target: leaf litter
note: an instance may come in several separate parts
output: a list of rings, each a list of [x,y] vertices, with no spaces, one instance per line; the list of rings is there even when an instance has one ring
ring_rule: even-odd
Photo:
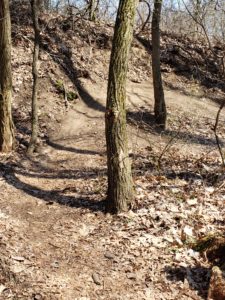
[[[47,108],[41,102],[41,133],[45,150],[32,159],[27,159],[24,154],[29,135],[23,126],[18,134],[20,142],[19,151],[12,157],[1,156],[0,201],[1,205],[0,216],[0,299],[60,299],[73,300],[108,299],[112,300],[147,299],[206,299],[210,280],[211,263],[205,254],[198,251],[193,245],[213,233],[224,234],[224,204],[225,196],[224,175],[216,147],[212,130],[213,120],[210,116],[215,112],[209,104],[208,116],[202,116],[196,108],[197,113],[190,113],[190,105],[195,103],[196,99],[189,97],[186,110],[184,101],[179,112],[178,98],[182,97],[181,93],[174,95],[175,103],[170,102],[169,111],[168,131],[156,138],[154,128],[142,119],[137,121],[131,118],[133,113],[143,113],[152,109],[151,103],[146,107],[131,107],[128,116],[129,127],[140,131],[143,136],[148,136],[148,146],[141,144],[132,152],[134,181],[136,196],[133,210],[115,217],[104,213],[104,203],[106,188],[106,161],[104,144],[99,143],[105,138],[102,129],[102,118],[94,126],[91,122],[74,137],[74,141],[67,140],[58,145],[58,149],[45,144],[46,132],[58,129],[58,121],[52,119],[59,113],[61,117],[65,112],[52,85],[50,90],[43,98],[44,103],[49,96],[56,101]],[[16,123],[26,126],[29,117],[28,106],[19,100],[25,92],[27,99],[30,97],[31,83],[30,65],[32,52],[30,42],[24,39],[13,50],[14,83]],[[71,83],[47,54],[43,51],[41,75],[45,84],[50,69],[54,80],[63,77],[69,86]],[[84,61],[78,62],[77,57],[82,51],[84,58],[89,47],[87,41],[82,42],[77,32],[74,38],[80,49],[73,48],[73,58],[82,70],[86,70],[87,66]],[[94,78],[98,80],[106,78],[105,64],[101,70],[96,67],[103,57],[107,64],[109,54],[100,49],[91,63],[95,66],[94,71]],[[61,64],[64,58],[48,33],[44,32],[44,40],[48,41],[49,52],[58,56]],[[102,154],[95,154],[94,159],[75,150],[82,146],[97,151],[102,150]],[[149,72],[145,66],[145,72],[136,71],[136,67],[130,70],[130,79],[136,80],[137,74],[147,79]],[[24,36],[32,40],[32,29],[26,25],[23,29]],[[60,37],[69,40],[69,34],[58,30]],[[223,126],[219,126],[218,131],[222,138],[225,133]],[[167,151],[163,151],[172,137],[173,141]],[[142,89],[142,84],[135,84],[135,89]],[[85,26],[80,34],[88,35]],[[89,25],[92,34],[97,35],[94,28]],[[52,32],[58,27],[53,21]],[[79,30],[84,25],[79,21]],[[131,58],[139,63],[135,55]],[[94,111],[87,111],[92,117]],[[169,84],[170,77],[164,79]],[[179,134],[174,138],[173,131]],[[80,109],[80,102],[75,108]],[[64,150],[64,146],[68,147],[69,151]],[[28,49],[25,54],[24,47]],[[102,30],[100,24],[98,30]]]

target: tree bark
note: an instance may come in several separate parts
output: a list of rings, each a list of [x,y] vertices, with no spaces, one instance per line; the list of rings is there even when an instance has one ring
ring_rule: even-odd
[[[107,96],[107,102],[105,118],[106,124],[107,161],[108,171],[108,183],[107,202],[106,209],[111,212],[118,213],[129,209],[133,200],[134,192],[131,171],[131,164],[128,151],[128,142],[126,126],[126,111],[125,107],[126,97],[126,83],[128,64],[129,53],[133,35],[133,30],[136,7],[136,0],[120,0],[115,27],[110,63],[109,72]]]
[[[96,5],[96,0],[90,0],[89,5],[89,20],[91,21],[95,21],[96,17],[95,15]]]
[[[37,99],[38,95],[38,86],[39,84],[38,69],[39,50],[40,46],[40,31],[38,19],[39,11],[39,0],[31,0],[32,15],[34,31],[35,35],[34,41],[33,62],[32,69],[33,81],[32,102],[32,107],[31,126],[32,128],[31,137],[28,149],[28,153],[31,154],[35,151],[37,145],[38,137],[39,126],[38,121],[38,103]]]
[[[14,128],[12,118],[12,110],[11,106],[12,96],[12,85],[11,62],[11,26],[9,6],[9,0],[1,0],[0,3],[0,152],[9,152],[13,149],[14,143]]]
[[[195,20],[197,20],[199,22],[201,18],[200,16],[201,14],[201,0],[197,0],[193,3],[194,5],[194,16]],[[196,21],[194,24],[195,30],[194,34],[194,38],[197,40],[199,36],[200,27],[198,23]]]
[[[154,97],[155,101],[154,106],[155,120],[160,129],[164,130],[166,126],[166,122],[167,114],[163,88],[161,72],[160,65],[160,23],[162,4],[162,0],[155,0],[154,3],[154,7],[152,21],[152,69],[153,75]]]

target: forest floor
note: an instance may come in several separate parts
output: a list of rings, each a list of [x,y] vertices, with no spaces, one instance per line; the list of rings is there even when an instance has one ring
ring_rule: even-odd
[[[207,299],[211,265],[207,257],[194,250],[193,246],[201,237],[224,232],[225,212],[224,206],[225,196],[224,173],[213,129],[222,94],[219,89],[209,88],[191,78],[192,74],[178,75],[167,66],[163,75],[168,113],[168,122],[166,131],[159,133],[154,126],[153,109],[153,91],[150,72],[149,55],[144,46],[135,43],[132,49],[127,88],[127,113],[130,153],[133,163],[133,174],[136,196],[132,211],[116,216],[104,213],[104,201],[106,194],[106,152],[104,130],[104,117],[110,44],[111,27],[88,24],[89,29],[76,23],[77,31],[60,31],[66,22],[53,14],[42,33],[43,44],[40,59],[39,117],[41,142],[37,153],[31,157],[25,155],[30,133],[31,66],[32,56],[32,30],[29,25],[19,26],[13,23],[13,85],[14,91],[13,112],[16,129],[17,147],[14,152],[0,157],[0,299],[69,300],[84,300],[107,299],[112,300]],[[63,96],[59,89],[60,82],[64,83],[68,91],[79,92],[79,97],[65,106]],[[225,142],[224,114],[222,111],[218,127],[222,148]],[[27,20],[22,16],[19,25]]]
[[[128,113],[130,145],[133,162],[134,181],[137,195],[134,210],[118,216],[113,216],[104,213],[104,207],[102,202],[105,198],[106,184],[106,162],[104,132],[104,104],[106,96],[106,84],[98,85],[86,82],[87,90],[92,97],[92,102],[79,100],[65,115],[60,126],[49,138],[34,157],[19,156],[16,160],[14,153],[11,157],[2,156],[1,186],[0,195],[0,211],[1,282],[0,289],[1,299],[179,299],[205,299],[209,280],[210,263],[189,247],[187,241],[196,239],[203,235],[224,230],[224,210],[225,190],[221,184],[218,149],[211,129],[219,106],[209,100],[186,95],[166,88],[165,93],[169,111],[168,129],[159,136],[151,123],[153,99],[152,86],[150,82],[136,83],[128,82]],[[157,158],[171,139],[172,143],[161,159],[161,166],[157,166]]]

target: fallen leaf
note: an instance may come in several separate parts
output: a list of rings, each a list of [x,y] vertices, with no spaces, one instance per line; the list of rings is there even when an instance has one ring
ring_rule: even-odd
[[[100,285],[101,285],[101,281],[99,275],[97,273],[93,273],[92,276],[92,278],[95,284]]]

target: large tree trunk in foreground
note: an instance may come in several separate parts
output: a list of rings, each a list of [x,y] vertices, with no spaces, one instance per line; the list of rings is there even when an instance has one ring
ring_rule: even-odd
[[[133,185],[131,171],[131,164],[128,152],[128,143],[126,127],[126,112],[125,108],[126,94],[126,80],[127,74],[129,53],[133,34],[133,29],[136,6],[136,0],[120,0],[115,27],[110,63],[109,72],[107,98],[107,103],[105,119],[106,123],[107,160],[108,168],[108,183],[107,206],[108,211],[116,213],[128,210],[133,199]]]
[[[160,65],[160,21],[162,5],[162,0],[155,0],[152,21],[152,66],[153,78],[154,94],[155,102],[154,107],[155,119],[156,123],[161,129],[165,129],[166,125],[166,121],[167,115],[165,102],[164,95],[162,80]]]
[[[8,152],[12,150],[14,143],[14,128],[12,118],[11,106],[12,94],[12,86],[11,63],[11,27],[9,7],[9,0],[0,0],[0,151],[4,152]]]
[[[38,132],[39,128],[38,121],[38,102],[37,104],[38,88],[39,81],[38,74],[38,60],[39,56],[40,40],[40,31],[38,19],[39,12],[40,6],[40,1],[38,0],[31,0],[32,17],[35,36],[34,44],[33,59],[32,71],[33,79],[32,103],[32,113],[31,126],[32,128],[31,137],[28,149],[28,153],[31,154],[35,151],[37,145],[38,137]]]

